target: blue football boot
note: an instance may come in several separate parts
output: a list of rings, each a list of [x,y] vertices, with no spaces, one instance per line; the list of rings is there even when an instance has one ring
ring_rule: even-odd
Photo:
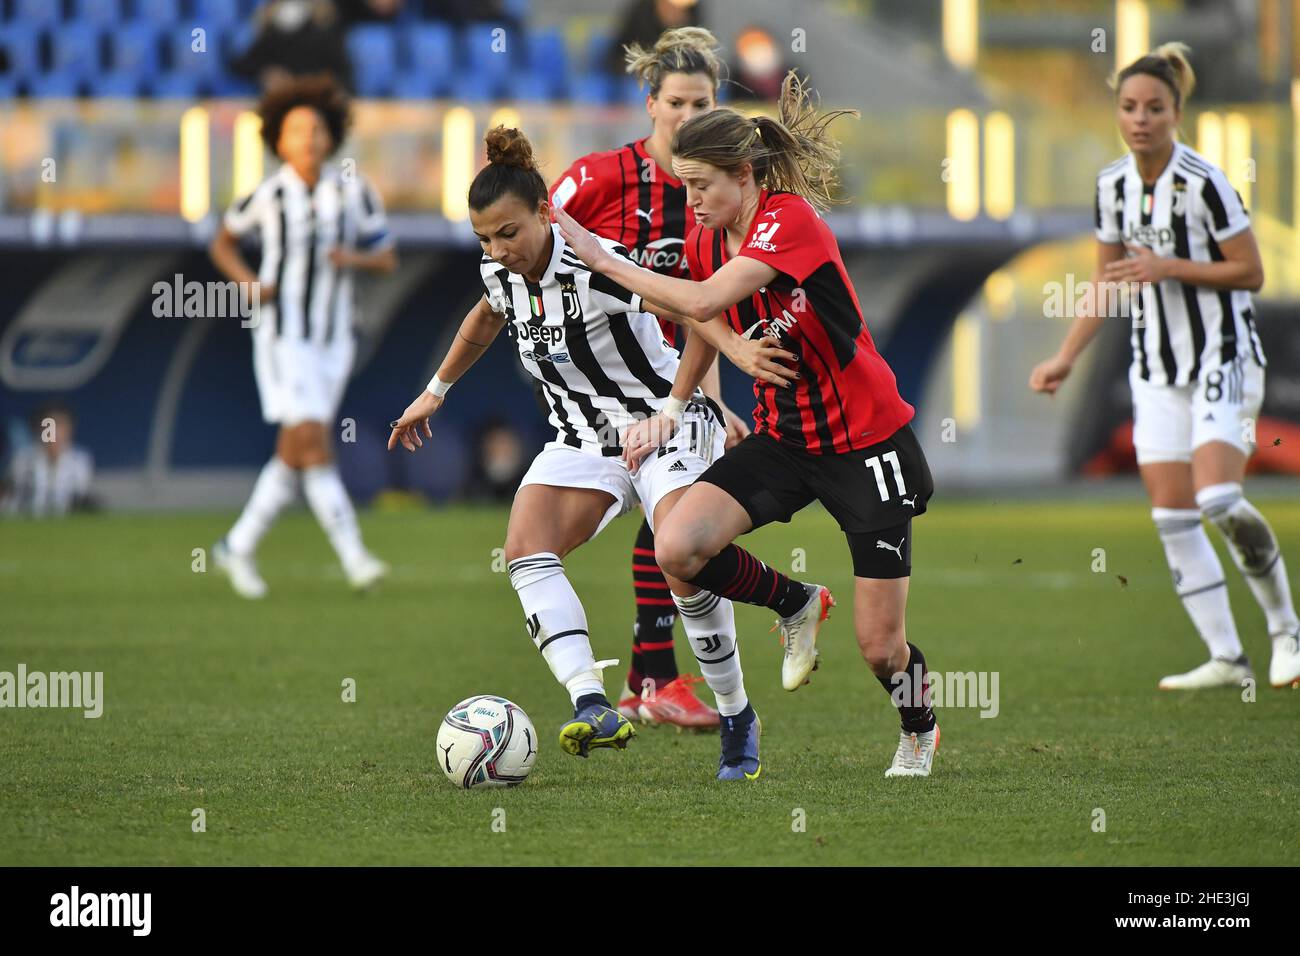
[[[761,722],[750,704],[743,712],[732,717],[722,716],[720,722],[722,748],[717,780],[756,780],[761,772],[761,764],[759,756],[759,741],[761,734]]]
[[[574,717],[560,728],[559,744],[567,753],[586,758],[593,747],[614,747],[625,749],[630,740],[637,732],[629,720],[606,703],[590,702],[577,708]]]

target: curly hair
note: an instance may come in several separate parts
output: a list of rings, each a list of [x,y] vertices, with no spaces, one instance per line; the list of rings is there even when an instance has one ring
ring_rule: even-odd
[[[261,134],[263,140],[272,152],[276,152],[285,117],[293,109],[303,106],[313,109],[321,116],[329,132],[332,141],[331,156],[341,145],[351,121],[351,103],[346,93],[329,74],[314,74],[295,77],[272,84],[264,92],[257,111],[262,121]]]
[[[481,169],[471,184],[468,196],[468,205],[476,212],[482,211],[507,193],[515,195],[530,209],[536,209],[547,198],[547,186],[542,176],[530,142],[520,130],[498,126],[486,132],[485,141],[488,164]]]

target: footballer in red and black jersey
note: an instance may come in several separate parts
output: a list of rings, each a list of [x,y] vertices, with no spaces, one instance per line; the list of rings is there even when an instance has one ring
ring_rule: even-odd
[[[799,378],[789,389],[755,380],[755,435],[768,435],[789,447],[813,454],[840,454],[865,448],[887,439],[912,419],[915,410],[900,396],[894,374],[875,347],[832,232],[806,199],[792,193],[763,191],[753,220],[737,254],[765,262],[779,273],[771,283],[724,313],[735,331],[746,338],[772,337],[799,358]],[[697,281],[704,281],[728,262],[724,231],[696,226],[686,240],[689,274]]]
[[[550,205],[563,208],[589,231],[625,246],[636,264],[673,278],[689,278],[683,240],[695,225],[694,213],[687,208],[685,185],[659,167],[645,149],[644,138],[614,150],[590,154],[576,161],[551,187]],[[678,326],[663,319],[660,324],[668,343],[678,347]]]

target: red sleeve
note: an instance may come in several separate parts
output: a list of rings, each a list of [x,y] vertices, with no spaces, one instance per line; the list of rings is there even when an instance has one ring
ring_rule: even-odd
[[[827,245],[827,234],[823,223],[807,200],[793,194],[771,195],[757,215],[758,220],[749,239],[739,253],[763,262],[800,283],[831,258]]]
[[[550,190],[549,199],[551,206],[563,208],[581,224],[588,227],[605,204],[605,197],[612,181],[610,164],[602,160],[599,154],[593,154],[579,159],[555,181]]]
[[[704,228],[697,224],[687,236],[684,245],[687,264],[690,277],[696,281],[703,281],[707,276],[704,272],[700,258],[697,252],[697,245],[701,242]]]

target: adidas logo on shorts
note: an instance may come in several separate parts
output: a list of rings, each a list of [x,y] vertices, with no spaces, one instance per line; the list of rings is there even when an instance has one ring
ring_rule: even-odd
[[[683,462],[679,458],[673,465],[668,468],[668,473],[679,472],[685,472],[687,469]]]

